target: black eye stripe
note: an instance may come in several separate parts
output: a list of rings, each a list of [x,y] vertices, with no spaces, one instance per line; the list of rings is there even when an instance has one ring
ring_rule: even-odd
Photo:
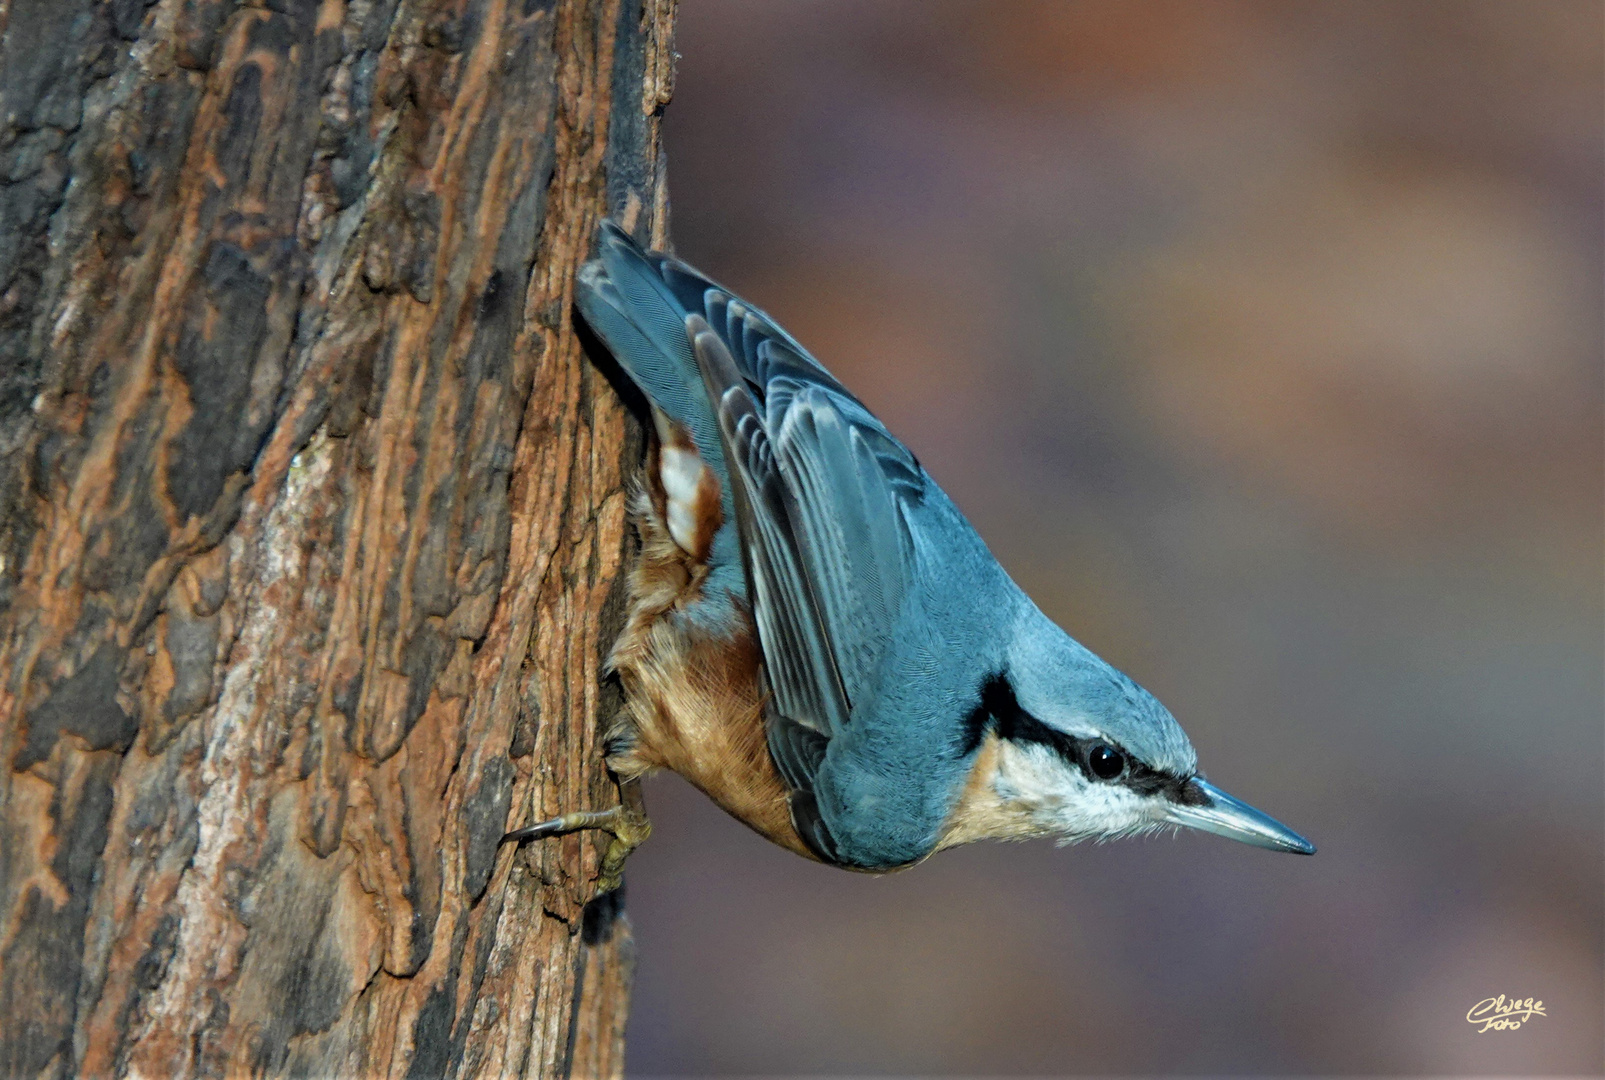
[[[1085,739],[1072,736],[1046,725],[1020,706],[1011,683],[1004,673],[996,673],[987,677],[979,689],[979,702],[964,719],[964,736],[960,749],[964,757],[978,749],[988,730],[994,730],[1000,737],[1019,744],[1034,744],[1046,747],[1090,778],[1099,782],[1115,782],[1141,795],[1160,794],[1172,801],[1186,803],[1194,801],[1188,777],[1177,777],[1151,768],[1122,747],[1106,739]],[[1089,756],[1094,748],[1104,744],[1124,758],[1124,774],[1113,780],[1098,777],[1089,772]]]

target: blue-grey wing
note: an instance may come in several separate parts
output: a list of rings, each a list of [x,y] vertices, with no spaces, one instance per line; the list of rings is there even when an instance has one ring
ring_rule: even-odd
[[[711,318],[687,318],[698,364],[719,418],[773,706],[768,729],[771,752],[788,783],[806,794],[829,741],[874,694],[878,673],[909,586],[912,547],[904,510],[923,496],[926,477],[910,452],[894,440],[864,407],[765,316],[704,282],[703,308]]]
[[[775,455],[791,501],[794,532],[849,702],[855,706],[871,698],[890,636],[907,594],[913,553],[905,512],[906,504],[922,497],[923,473],[907,450],[890,437],[861,405],[822,386],[784,375],[769,382],[765,413]]]

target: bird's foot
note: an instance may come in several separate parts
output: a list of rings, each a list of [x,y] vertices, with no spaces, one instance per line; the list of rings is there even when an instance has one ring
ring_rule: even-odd
[[[598,893],[613,892],[621,884],[623,867],[629,855],[647,839],[651,832],[651,823],[646,815],[638,781],[627,781],[621,785],[621,804],[608,810],[574,812],[508,832],[500,841],[518,843],[549,838],[589,829],[595,829],[607,832],[613,837],[603,857],[598,880]]]

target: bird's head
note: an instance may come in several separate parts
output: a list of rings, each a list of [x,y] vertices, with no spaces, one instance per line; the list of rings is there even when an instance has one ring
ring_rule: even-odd
[[[1154,696],[1076,642],[1032,606],[1015,627],[1001,670],[988,674],[966,732],[967,748],[978,756],[942,846],[974,839],[1054,836],[1066,841],[1109,839],[1172,827],[1194,828],[1274,850],[1313,855],[1314,846],[1282,824],[1204,781],[1198,774],[1196,752],[1178,723]]]

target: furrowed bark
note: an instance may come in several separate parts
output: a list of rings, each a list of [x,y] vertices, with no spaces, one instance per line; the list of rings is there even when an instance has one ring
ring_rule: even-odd
[[[573,332],[572,278],[604,213],[661,244],[665,205],[658,117],[671,89],[673,0],[12,0],[0,11],[0,773],[0,1076],[204,1075],[589,1076],[619,1074],[633,944],[617,898],[594,896],[601,841],[593,834],[498,849],[506,827],[618,800],[600,759],[598,728],[615,702],[600,663],[620,623],[626,471],[641,438]]]

